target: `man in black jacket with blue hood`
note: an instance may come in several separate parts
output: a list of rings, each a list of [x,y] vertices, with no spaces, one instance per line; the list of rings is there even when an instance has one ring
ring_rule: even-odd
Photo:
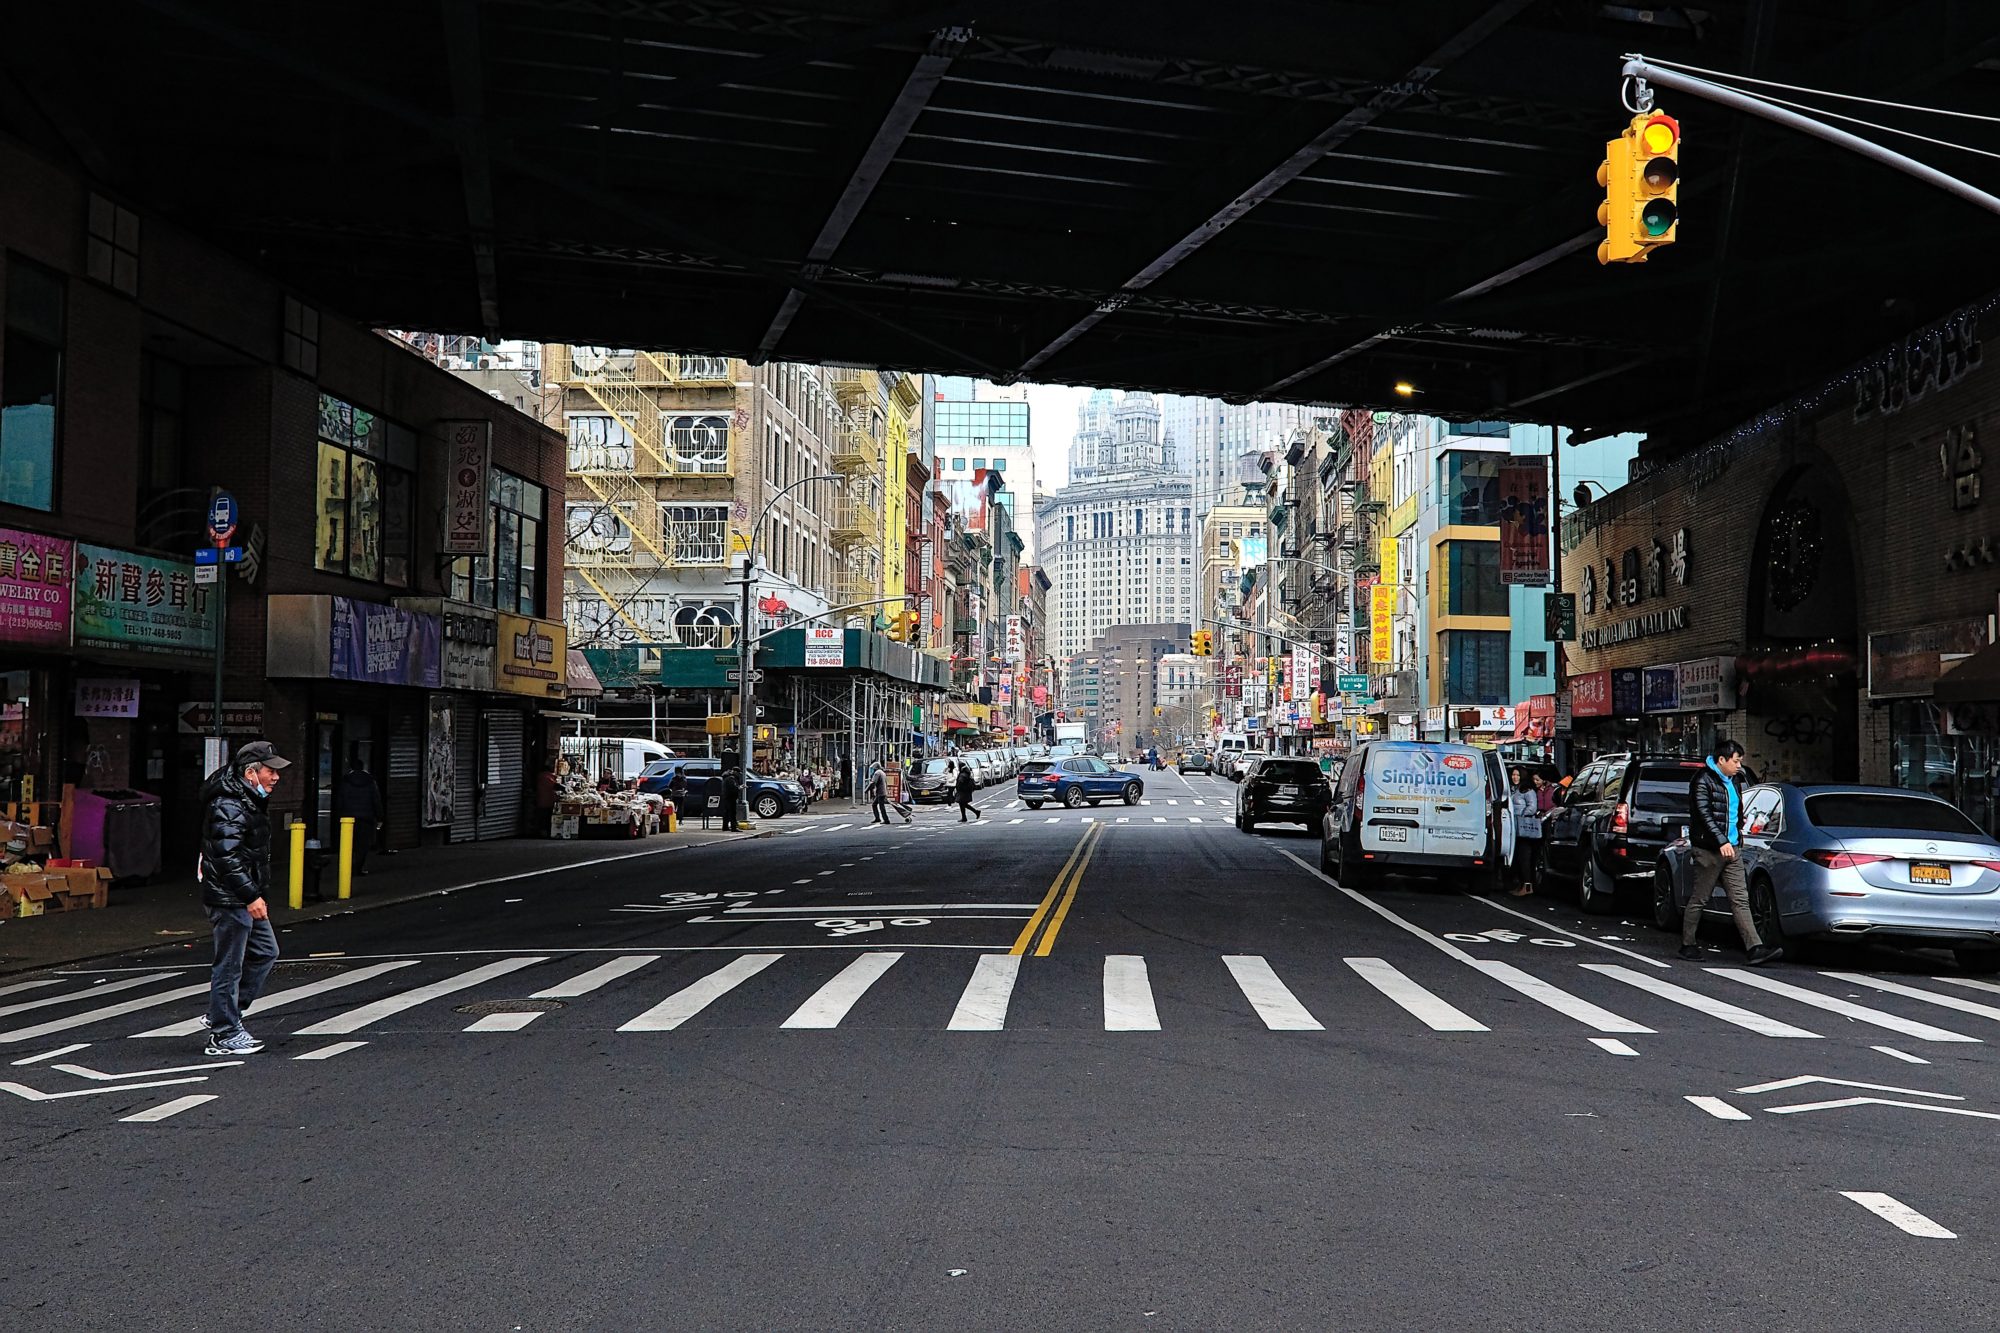
[[[204,783],[199,870],[203,904],[211,924],[214,956],[207,1016],[208,1056],[245,1055],[261,1051],[264,1045],[245,1030],[241,1015],[259,996],[279,955],[266,895],[271,876],[270,838],[267,802],[289,761],[279,756],[271,743],[260,739],[241,746],[232,760]]]
[[[1691,788],[1692,819],[1689,833],[1694,865],[1692,889],[1683,913],[1681,959],[1697,962],[1704,956],[1696,942],[1702,915],[1719,879],[1722,883],[1751,966],[1761,966],[1779,960],[1783,949],[1761,942],[1750,908],[1741,855],[1741,775],[1745,754],[1743,745],[1719,738]]]

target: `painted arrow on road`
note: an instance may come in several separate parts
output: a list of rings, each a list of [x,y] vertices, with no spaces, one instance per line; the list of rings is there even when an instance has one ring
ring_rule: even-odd
[[[1738,1088],[1738,1094],[1754,1094],[1777,1091],[1816,1083],[1954,1101],[1965,1101],[1962,1096],[1820,1076],[1799,1076],[1782,1080]]]
[[[1874,1097],[1853,1097],[1823,1102],[1762,1108],[1772,1114],[1792,1114],[1868,1105],[1889,1106],[1970,1117],[2000,1120],[2000,1113],[1926,1103]]]
[[[175,1085],[206,1081],[206,1076],[191,1077],[136,1083],[122,1083],[58,1093],[44,1093],[25,1085],[0,1080],[0,1090],[24,1099],[37,1102],[128,1091],[137,1089]]]

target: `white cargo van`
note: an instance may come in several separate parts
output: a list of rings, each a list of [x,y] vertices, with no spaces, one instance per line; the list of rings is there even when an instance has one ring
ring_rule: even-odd
[[[1405,741],[1364,742],[1347,762],[1322,829],[1321,866],[1347,887],[1355,887],[1385,871],[1468,877],[1476,888],[1492,888],[1513,853],[1514,829],[1503,773],[1495,753],[1463,744]]]
[[[610,773],[617,782],[627,782],[640,776],[648,764],[677,757],[676,752],[663,743],[646,738],[626,737],[584,737],[566,736],[561,738],[561,752],[571,765],[594,782]]]

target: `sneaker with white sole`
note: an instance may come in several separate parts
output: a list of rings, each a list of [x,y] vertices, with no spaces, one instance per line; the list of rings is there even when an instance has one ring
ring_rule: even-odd
[[[224,1034],[212,1032],[204,1054],[212,1056],[256,1054],[264,1049],[264,1044],[246,1031],[240,1029],[232,1033]]]

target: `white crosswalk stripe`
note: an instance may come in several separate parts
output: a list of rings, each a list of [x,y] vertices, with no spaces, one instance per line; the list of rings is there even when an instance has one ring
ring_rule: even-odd
[[[1384,959],[1364,957],[1343,959],[1348,967],[1382,994],[1433,1030],[1483,1032],[1490,1029],[1410,978]]]
[[[43,1022],[27,1027],[0,1033],[0,1043],[10,1043],[28,1040],[114,1018],[209,991],[209,983],[204,980],[197,984],[185,986]]]
[[[620,1026],[617,1031],[670,1031],[678,1028],[720,997],[779,960],[783,954],[746,954],[679,991]]]
[[[1521,994],[1602,1033],[1651,1034],[1653,1029],[1613,1013],[1504,962],[1474,959],[1473,966]]]
[[[951,1031],[999,1031],[1003,1029],[1012,993],[1017,981],[1022,959],[1015,955],[988,954],[980,957],[946,1028]]]
[[[1590,971],[1615,979],[1659,997],[1766,1036],[1785,1038],[1817,1038],[1818,1034],[1779,1021],[1619,965],[1590,963],[1580,965]]]
[[[1103,971],[1103,988],[1105,1027],[1106,1031],[1159,1031],[1160,1025],[1145,958],[1135,955],[1110,955],[1105,959]]]
[[[483,965],[452,977],[385,998],[297,1030],[296,1035],[346,1035],[433,1000],[483,983],[519,969],[546,961],[545,957],[530,956],[505,959]]]
[[[659,960],[659,955],[628,955],[611,960],[565,981],[532,993],[528,998],[537,1000],[579,998]],[[544,1009],[490,1014],[482,1017],[466,1027],[467,1032],[508,1032],[524,1030],[548,1011]]]
[[[2000,1008],[1954,996],[1940,994],[1888,980],[1847,972],[1827,972],[1822,974],[1829,978],[1904,996],[1960,1012],[2000,1021]]]
[[[1707,968],[1710,974],[1795,1000],[1808,1005],[1921,1040],[1944,1042],[1977,1043],[1978,1038],[1899,1017],[1885,1011],[1855,1004],[1765,976],[1734,968]]]
[[[1323,1027],[1278,976],[1267,960],[1260,956],[1225,956],[1223,961],[1246,998],[1269,1029],[1276,1031],[1323,1031]]]
[[[324,979],[262,996],[245,1011],[245,1018],[252,1017],[339,989],[372,980],[376,977],[414,965],[417,960],[401,960],[366,966],[337,974]],[[185,1037],[195,1035],[204,1031],[205,1017],[199,1017],[132,1034],[136,1038]]]
[[[834,1029],[872,985],[905,955],[900,952],[872,952],[862,954],[822,987],[780,1025],[787,1029]]]
[[[0,1008],[0,1017],[64,1004],[154,984],[179,975],[171,972],[160,972],[82,988],[82,989],[15,1003]]]

